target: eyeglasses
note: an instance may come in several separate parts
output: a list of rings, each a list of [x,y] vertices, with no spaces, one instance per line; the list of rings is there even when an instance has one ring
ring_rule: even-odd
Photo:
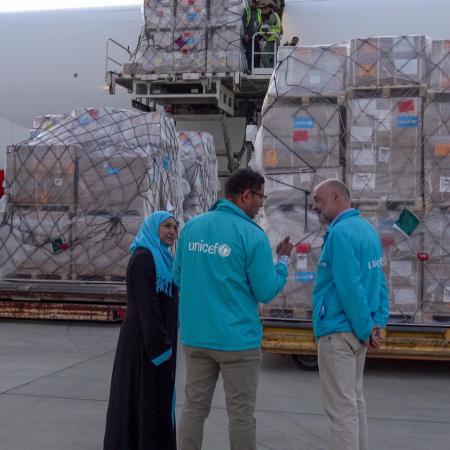
[[[267,196],[252,190],[250,192],[255,195],[256,195],[264,201],[267,199]]]

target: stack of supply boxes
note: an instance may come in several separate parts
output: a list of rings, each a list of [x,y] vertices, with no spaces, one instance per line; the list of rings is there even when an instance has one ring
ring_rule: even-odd
[[[245,4],[244,0],[145,0],[143,10],[143,24],[138,49],[134,60],[124,65],[124,73],[143,73],[228,72],[241,71],[245,60],[242,47],[242,37],[243,33],[242,16]]]
[[[427,78],[427,53],[431,42],[424,36],[404,36],[361,39],[353,39],[350,43],[350,70],[347,109],[346,150],[346,180],[351,192],[351,197],[355,204],[378,231],[382,239],[384,256],[384,268],[390,296],[391,318],[398,316],[399,320],[422,321],[422,310],[420,262],[415,255],[423,249],[424,229],[423,225],[422,138],[423,91]],[[401,228],[394,226],[404,208],[420,220],[420,225],[409,235],[401,232]]]
[[[73,279],[124,279],[128,257],[128,248],[145,216],[155,210],[164,209],[171,210],[180,218],[181,195],[176,133],[171,119],[161,113],[144,114],[139,112],[105,108],[75,110],[70,115],[42,120],[43,128],[35,130],[31,139],[23,143],[9,147],[7,153],[7,184],[9,200],[4,220],[0,227],[0,248],[2,275],[40,278]]]
[[[311,295],[315,280],[315,270],[322,243],[323,231],[315,213],[310,210],[312,202],[311,194],[314,187],[326,178],[343,178],[341,135],[343,123],[341,101],[345,90],[344,77],[347,58],[345,46],[319,46],[283,47],[279,50],[280,62],[272,77],[268,93],[263,106],[262,123],[257,139],[255,164],[266,176],[265,190],[268,197],[264,204],[262,226],[266,230],[273,245],[289,234],[293,243],[297,243],[289,272],[288,282],[281,295],[273,302],[262,309],[262,316],[308,318],[311,314]]]
[[[317,257],[320,251],[322,230],[311,210],[311,192],[317,183],[327,178],[344,179],[350,190],[353,203],[380,233],[384,252],[384,269],[388,285],[393,320],[421,323],[450,320],[450,41],[432,41],[424,36],[402,36],[350,40],[348,46],[282,47],[279,51],[279,64],[272,77],[264,105],[262,123],[256,143],[255,164],[266,175],[266,191],[268,195],[261,224],[266,228],[273,245],[286,235],[290,235],[296,247],[287,285],[280,297],[262,310],[262,316],[307,317],[311,306],[311,293],[314,283]]]
[[[218,165],[213,137],[210,133],[190,131],[182,131],[178,133],[179,154],[183,168],[183,177],[186,181],[189,189],[186,189],[183,205],[183,213],[184,221],[186,222],[193,217],[208,210],[215,202],[217,198],[217,192],[220,186],[218,176]]]

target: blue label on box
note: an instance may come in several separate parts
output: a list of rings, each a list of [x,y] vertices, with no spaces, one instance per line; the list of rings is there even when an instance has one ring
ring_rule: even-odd
[[[109,167],[106,168],[106,173],[109,175],[118,175],[120,173],[120,169],[109,166]]]
[[[397,127],[402,128],[417,128],[418,126],[418,116],[400,116],[398,117],[397,118]]]
[[[78,118],[78,123],[81,125],[86,125],[90,123],[92,121],[89,115],[88,114],[84,114]]]
[[[298,282],[307,283],[311,283],[315,281],[315,272],[295,272],[295,281]]]
[[[293,128],[295,129],[310,128],[314,128],[315,124],[314,120],[313,118],[305,117],[294,117],[293,120]]]

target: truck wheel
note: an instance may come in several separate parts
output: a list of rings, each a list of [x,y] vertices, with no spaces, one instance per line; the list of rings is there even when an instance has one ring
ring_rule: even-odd
[[[305,371],[314,371],[318,370],[318,362],[317,355],[307,355],[291,354],[292,358],[297,366],[301,369]]]

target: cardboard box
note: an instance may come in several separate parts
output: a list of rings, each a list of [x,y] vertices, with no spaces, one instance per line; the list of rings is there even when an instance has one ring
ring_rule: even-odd
[[[271,104],[266,100],[265,107],[263,112],[261,148],[256,151],[262,151],[262,167],[267,172],[277,172],[288,169],[308,169],[312,172],[315,168],[332,168],[340,166],[340,117],[339,108],[335,105],[320,104],[306,105],[301,105],[282,100],[274,100]]]
[[[426,58],[430,40],[422,35],[411,35],[410,36],[380,37],[351,39],[350,44],[350,68],[349,87],[367,87],[427,84],[427,69]]]
[[[447,39],[443,40],[433,40],[431,43],[431,48],[429,74],[429,80],[428,87],[431,89],[442,90],[447,91],[450,87],[450,40]]]
[[[289,98],[293,97],[317,95],[328,96],[334,96],[345,92],[345,77],[348,60],[346,45],[335,45],[333,46],[281,46],[278,51],[278,64],[269,86],[268,92],[270,96]]]
[[[347,108],[347,176],[348,184],[353,200],[358,201],[379,201],[383,203],[390,201],[421,201],[422,195],[422,141],[421,126],[422,104],[420,98],[407,97],[403,98],[385,98],[355,99],[349,101]]]
[[[78,147],[74,145],[66,145],[60,144],[48,146],[42,145],[21,144],[13,146],[8,146],[6,158],[7,162],[6,177],[11,201],[17,205],[26,206],[57,206],[66,207],[73,206],[75,201],[75,183],[74,176]]]

